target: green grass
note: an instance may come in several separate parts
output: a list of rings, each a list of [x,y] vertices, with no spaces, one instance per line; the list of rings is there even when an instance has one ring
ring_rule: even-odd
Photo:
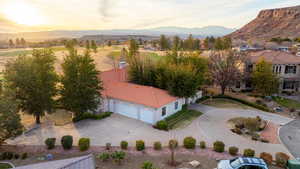
[[[12,51],[4,52],[0,52],[0,56],[7,57],[12,57],[22,55],[27,55],[32,53],[32,50],[20,50],[18,51]]]
[[[280,105],[280,106],[285,107],[291,109],[300,109],[300,102],[290,99],[279,97],[272,97],[274,101]]]
[[[8,169],[13,167],[9,164],[4,163],[0,163],[0,169]]]
[[[195,110],[192,110],[184,109],[170,116],[165,119],[168,125],[168,129],[174,129],[184,127],[192,123],[192,121],[201,115],[203,113]]]
[[[142,55],[143,56],[151,58],[153,61],[158,61],[163,57],[157,54],[158,53],[150,52],[143,52]]]

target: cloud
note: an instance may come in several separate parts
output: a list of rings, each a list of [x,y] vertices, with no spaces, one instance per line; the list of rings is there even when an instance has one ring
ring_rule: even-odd
[[[114,0],[100,0],[100,5],[99,10],[101,17],[102,20],[105,21],[109,21],[111,19],[112,15],[111,11],[116,1]]]

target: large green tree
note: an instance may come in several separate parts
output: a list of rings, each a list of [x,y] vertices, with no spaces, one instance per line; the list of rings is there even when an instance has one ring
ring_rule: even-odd
[[[18,103],[14,98],[16,97],[12,97],[14,94],[14,92],[8,91],[7,90],[0,94],[0,145],[7,139],[11,137],[14,137],[22,133],[23,129],[21,122],[20,116],[18,112]]]
[[[33,57],[19,56],[15,61],[9,62],[6,66],[5,74],[4,76],[7,83],[7,87],[14,91],[17,100],[20,101],[20,108],[25,112],[33,115],[36,119],[36,123],[39,124],[40,122],[40,117],[44,115],[46,111],[47,112],[52,112],[55,104],[54,97],[57,94],[56,85],[58,79],[54,67],[55,57],[52,51],[48,49],[41,50],[34,50],[32,56]]]
[[[94,39],[93,41],[92,39],[91,43],[91,47],[95,54],[96,52],[97,54],[97,45]]]
[[[170,49],[169,41],[167,37],[165,35],[161,35],[160,38],[159,43],[161,51],[162,50],[166,50]]]
[[[267,62],[264,58],[262,58],[255,64],[255,68],[253,72],[252,71],[252,76],[251,76],[254,87],[255,90],[260,93],[264,95],[264,96],[271,95],[277,92],[278,90],[278,79],[276,75],[275,73],[274,75],[272,68],[272,64]]]
[[[101,97],[102,83],[99,77],[99,71],[97,71],[96,66],[88,51],[83,55],[79,55],[75,49],[74,51],[70,51],[69,55],[66,56],[62,65],[63,74],[61,77],[61,85],[62,83],[61,96],[60,101],[65,109],[74,112],[77,117],[87,112],[92,112],[96,111],[101,102]]]

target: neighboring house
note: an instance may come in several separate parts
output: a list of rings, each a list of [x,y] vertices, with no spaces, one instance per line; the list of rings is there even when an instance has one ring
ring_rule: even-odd
[[[182,107],[185,103],[185,99],[176,97],[170,95],[167,91],[153,87],[134,84],[127,81],[127,72],[126,68],[120,68],[107,71],[101,73],[101,80],[103,81],[103,85],[104,89],[102,93],[103,98],[103,102],[101,106],[102,111],[109,111],[123,115],[132,118],[140,120],[147,123],[154,124],[158,121],[163,119],[173,114],[182,109]],[[202,97],[202,93],[203,92],[199,91],[196,97],[188,99],[189,103],[195,102],[197,99]]]
[[[57,160],[44,162],[35,164],[27,165],[14,168],[17,169],[95,169],[95,163],[93,155],[88,155],[86,156],[78,157],[61,160]]]
[[[263,51],[252,52],[248,53],[247,58],[244,69],[244,73],[247,75],[248,73],[248,79],[247,77],[241,82],[237,82],[235,86],[231,88],[235,91],[250,90],[252,89],[251,79],[250,76],[251,72],[255,69],[255,63],[256,63],[262,58],[263,58],[268,62],[272,63],[273,67],[273,72],[277,74],[279,78],[279,91],[282,92],[298,92],[300,89],[300,57],[286,52],[278,51],[267,50],[263,50]]]

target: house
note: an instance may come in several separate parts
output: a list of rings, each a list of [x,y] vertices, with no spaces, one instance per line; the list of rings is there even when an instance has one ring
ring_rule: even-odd
[[[173,114],[182,109],[182,107],[185,103],[185,99],[172,96],[166,91],[155,87],[139,85],[128,82],[127,77],[127,72],[126,68],[120,68],[107,71],[101,73],[101,79],[103,83],[104,90],[102,91],[103,101],[101,107],[102,111],[109,111],[123,115],[132,118],[137,119],[150,124],[154,124],[158,121],[163,119]],[[200,90],[195,97],[187,99],[189,103],[195,102],[198,98],[202,97],[202,93]]]
[[[300,89],[300,57],[286,52],[269,50],[264,50],[262,51],[252,52],[248,53],[247,58],[247,60],[244,67],[244,73],[249,75],[255,67],[255,63],[257,63],[262,57],[268,62],[272,63],[273,67],[273,72],[277,74],[279,79],[279,91],[282,92],[298,92]],[[250,90],[252,89],[251,79],[250,76],[247,76],[243,81],[239,82],[237,82],[235,86],[231,87],[235,91]]]
[[[72,158],[61,160],[57,160],[44,162],[35,164],[21,166],[14,168],[17,169],[95,169],[95,163],[93,155],[87,155],[85,156]]]

